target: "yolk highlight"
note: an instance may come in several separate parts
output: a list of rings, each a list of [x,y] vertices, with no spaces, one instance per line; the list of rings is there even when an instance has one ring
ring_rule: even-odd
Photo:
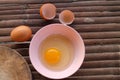
[[[54,48],[49,48],[51,49],[46,50],[44,57],[46,62],[51,65],[55,65],[56,64],[60,61],[61,55],[60,51],[59,50]]]

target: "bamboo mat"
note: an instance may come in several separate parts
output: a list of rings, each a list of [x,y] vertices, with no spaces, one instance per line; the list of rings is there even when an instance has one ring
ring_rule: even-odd
[[[67,9],[72,10],[75,14],[76,18],[74,22],[71,26],[78,31],[84,40],[86,48],[86,54],[84,62],[81,68],[76,73],[69,77],[63,80],[120,80],[120,0],[0,0],[0,45],[9,47],[17,50],[25,59],[27,61],[32,72],[33,80],[49,80],[39,74],[38,74],[31,64],[30,59],[29,61],[28,51],[30,40],[25,42],[14,42],[11,40],[9,35],[12,29],[17,26],[22,24],[26,25],[31,26],[34,35],[39,29],[48,24],[55,23],[59,23],[58,19],[58,15],[62,10]],[[55,19],[51,21],[44,21],[39,15],[39,8],[42,4],[48,2],[50,2],[56,5],[57,9],[57,15]]]

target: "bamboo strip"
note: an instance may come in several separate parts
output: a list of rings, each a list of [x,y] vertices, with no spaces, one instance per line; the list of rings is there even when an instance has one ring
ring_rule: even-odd
[[[28,19],[22,20],[24,19],[20,19],[16,20],[6,20],[0,21],[0,24],[2,27],[7,26],[14,26],[22,24],[30,25],[33,26],[33,25],[36,26],[41,26],[53,23],[54,22],[55,23],[59,23],[59,20],[57,19],[55,19],[51,21],[46,21],[42,19]],[[105,23],[103,24],[108,23],[120,23],[120,17],[119,16],[117,17],[96,17],[86,18],[88,17],[84,18],[80,17],[82,18],[76,18],[74,22],[72,23],[75,25],[82,24],[80,25],[87,24],[101,24]]]
[[[26,4],[21,4],[23,5],[17,4],[1,4],[0,7],[1,12],[3,9],[3,11],[6,10],[20,10],[18,9],[22,10],[20,9],[26,9],[27,8]]]
[[[118,44],[114,45],[116,44],[113,44],[109,45],[98,45],[90,46],[86,46],[86,53],[97,53],[110,52],[120,52],[120,45]]]
[[[112,38],[110,39],[85,39],[84,41],[86,46],[87,45],[97,45],[100,44],[98,45],[111,44],[120,44],[120,38]]]
[[[81,80],[119,80],[120,78],[120,76],[118,75],[101,75],[97,76],[82,76],[84,77],[80,76],[79,78],[79,76],[73,77],[75,76],[71,77],[68,77],[68,79],[63,79],[66,80],[74,80],[72,79]]]
[[[119,68],[120,67],[119,63],[120,65],[120,60],[104,60],[102,61],[93,61],[83,62],[83,64],[81,68],[103,68],[114,67],[118,67]]]
[[[22,12],[22,15],[20,11],[18,11],[18,13],[14,13],[14,12],[7,12],[7,15],[6,14],[5,15],[1,13],[2,15],[0,15],[0,20],[11,20],[11,19],[13,20],[13,19],[40,19],[41,17],[39,13],[39,10],[37,12],[35,10],[33,12],[29,12],[29,11],[27,13],[24,12],[28,10],[25,10]],[[84,18],[84,17],[98,17],[99,18],[99,17],[109,17],[109,16],[112,17],[115,16],[115,17],[120,16],[120,12],[118,11],[118,12],[74,12],[75,15],[75,17]],[[58,18],[59,15],[59,13],[57,13],[56,17]],[[6,13],[6,11],[3,11],[3,13],[5,12]],[[23,14],[23,12],[26,14]],[[36,13],[33,13],[33,12],[36,12]],[[32,15],[31,13],[33,13]],[[2,12],[2,11],[1,11]],[[10,14],[9,13],[10,13]]]
[[[28,48],[30,43],[31,42],[27,41],[25,42],[14,42],[2,43],[0,45],[3,46],[9,47],[13,49],[25,48]],[[20,52],[21,52],[21,50],[17,50]],[[23,53],[24,55],[24,51],[23,49]],[[26,50],[28,49],[24,49]]]
[[[116,38],[120,38],[120,32],[119,31],[117,32],[85,32],[83,34],[83,32],[79,34],[81,35],[83,39],[107,39]],[[10,42],[11,41],[10,36],[1,36],[0,38],[0,42]],[[119,42],[119,41],[118,40],[118,42]],[[101,41],[101,43],[102,43],[102,42]]]
[[[114,11],[119,11],[120,10],[120,6],[104,6],[106,7],[102,6],[86,6],[82,7],[67,7],[65,8],[73,11],[76,12],[91,12],[95,11],[96,13],[96,11],[103,12],[107,12],[105,11],[109,12]],[[25,8],[24,10],[24,8],[20,10],[6,10],[0,11],[0,14],[10,14],[23,13],[23,12],[28,13],[28,12],[31,13],[35,13],[33,14],[38,13],[39,13],[39,8],[41,7],[39,7],[36,9],[37,8],[33,9]],[[65,9],[63,8],[57,8],[57,12],[60,12]],[[36,11],[37,11],[37,12],[36,13]]]
[[[81,80],[92,80],[90,79],[95,80],[119,80],[120,76],[118,75],[101,75],[87,76],[79,76],[81,75],[77,76],[72,75],[72,76],[69,77],[65,79],[61,79],[64,80],[74,80],[72,79]],[[48,79],[44,77],[38,73],[34,72],[32,72],[33,76],[34,79],[35,77],[35,80],[40,80],[41,79],[46,80]]]
[[[105,52],[101,53],[95,53],[91,54],[93,53],[87,54],[86,53],[85,60],[86,61],[94,61],[107,60],[120,60],[120,52]]]
[[[120,5],[120,1],[79,1],[79,2],[65,3],[56,3],[54,4],[58,7],[71,7],[84,6],[113,6]],[[42,5],[38,4],[38,5],[33,4],[29,4],[30,8],[37,7],[37,8]]]
[[[112,32],[113,31],[109,32],[88,32],[85,33],[83,32],[79,34],[84,38],[82,39],[101,39],[114,38],[120,38],[120,31]]]
[[[96,68],[92,69],[80,69],[72,76],[92,76],[97,75],[95,76],[100,75],[119,75],[120,73],[120,68],[116,68],[114,67],[112,68],[98,68],[94,69]]]
[[[120,29],[120,24],[119,23],[117,24],[92,24],[78,25],[69,25],[71,26],[76,30],[81,33],[88,32],[106,32],[104,31],[109,32],[112,31],[110,32],[118,31],[119,33]],[[1,25],[0,31],[0,35],[3,36],[8,36],[10,33],[16,26],[6,26],[2,28],[2,27]],[[30,26],[31,30],[32,29],[34,35],[39,29],[40,29],[44,26]]]
[[[107,11],[119,11],[120,10],[120,6],[83,6],[85,7],[81,6],[83,7],[67,7],[65,8],[76,12],[85,12],[98,11],[102,11],[100,12]],[[57,8],[57,11],[60,12],[65,9],[63,8]]]
[[[69,25],[78,31],[79,32],[94,32],[101,31],[99,32],[110,31],[115,31],[113,30],[118,31],[120,31],[120,24],[118,23],[110,23],[106,24],[87,24],[73,25]]]
[[[18,4],[33,3],[46,3],[47,2],[51,3],[55,2],[53,3],[57,2],[55,3],[64,2],[72,2],[74,0],[59,0],[61,1],[57,0],[1,0],[0,3],[1,4],[12,4],[10,3],[15,4],[15,3]]]
[[[84,6],[113,6],[120,5],[120,1],[82,1],[78,2],[66,3],[54,3],[56,7],[60,7],[58,8],[63,7],[71,7]],[[14,5],[7,5],[9,4],[6,5],[4,4],[0,6],[0,10],[9,10],[13,9],[11,10],[16,9],[23,9],[28,7],[29,8],[38,8],[43,4],[41,3],[37,4],[39,3],[35,4],[26,4],[28,5],[21,4],[17,5],[13,4]],[[5,7],[8,6],[10,7]]]

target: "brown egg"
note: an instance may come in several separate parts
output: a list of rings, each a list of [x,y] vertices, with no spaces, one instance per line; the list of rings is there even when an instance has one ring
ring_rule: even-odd
[[[10,35],[12,40],[14,41],[21,42],[26,41],[30,39],[32,35],[32,29],[31,31],[30,27],[22,25],[20,26],[19,26],[15,28],[12,30]]]
[[[75,17],[73,12],[69,10],[63,10],[59,15],[59,21],[64,24],[71,24],[74,20]]]
[[[53,19],[56,15],[56,9],[55,5],[54,5],[50,3],[45,3],[47,4],[43,4],[40,8],[40,16],[45,19],[48,20],[49,20]]]

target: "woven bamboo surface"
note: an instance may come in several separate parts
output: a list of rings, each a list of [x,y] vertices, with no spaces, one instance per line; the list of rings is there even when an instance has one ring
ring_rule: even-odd
[[[0,45],[9,47],[14,49],[18,51],[25,59],[28,63],[32,73],[33,80],[48,80],[48,78],[46,78],[39,74],[38,73],[33,67],[29,59],[28,48],[29,48],[30,40],[25,42],[13,42],[10,38],[10,34],[11,30],[20,25],[27,25],[31,27],[34,35],[39,29],[48,24],[55,23],[59,23],[58,16],[61,11],[65,9],[67,9],[72,10],[75,14],[76,18],[74,22],[71,26],[72,27],[79,32],[83,39],[85,44],[86,50],[86,54],[84,62],[81,67],[76,73],[69,77],[63,80],[120,80],[120,0],[0,0]],[[39,15],[39,9],[42,4],[49,2],[54,3],[57,8],[57,15],[55,19],[51,21],[46,21],[42,19]]]

